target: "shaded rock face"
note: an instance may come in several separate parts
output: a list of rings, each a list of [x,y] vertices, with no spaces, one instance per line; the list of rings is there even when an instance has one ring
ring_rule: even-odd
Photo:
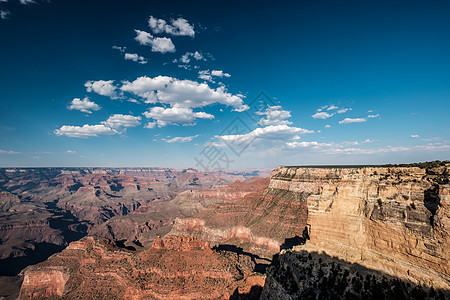
[[[449,221],[450,187],[448,183],[447,166],[431,170],[416,168],[320,168],[280,167],[274,170],[271,177],[269,188],[286,190],[296,193],[308,193],[306,200],[308,215],[307,221],[311,239],[303,246],[297,248],[309,251],[325,252],[347,262],[354,263],[420,284],[446,289],[450,289],[450,258]]]
[[[196,190],[207,190],[215,185],[244,180],[250,175],[246,172],[203,172],[193,169],[177,170],[165,168],[134,168],[128,169],[64,168],[8,169],[0,168],[0,275],[16,275],[24,266],[39,262],[66,246],[69,242],[77,240],[87,234],[122,240],[137,241],[144,246],[150,246],[156,235],[164,235],[171,230],[175,217],[186,216],[185,212],[197,212],[204,207],[198,204],[192,211],[192,206],[182,199],[173,200],[180,192],[187,191],[194,194]],[[50,245],[53,251],[39,251],[38,245]],[[214,195],[205,195],[201,197],[207,203],[211,203]],[[235,196],[245,192],[236,188],[230,191]],[[227,196],[226,188],[214,198]],[[13,264],[18,267],[8,268]]]
[[[259,287],[259,292],[264,281],[264,277],[252,275],[254,265],[248,257],[243,256],[228,252],[217,252],[210,249],[209,244],[194,237],[173,236],[163,239],[157,238],[151,248],[138,253],[118,248],[109,240],[101,238],[88,237],[76,242],[71,243],[64,251],[51,257],[46,261],[37,265],[26,268],[23,272],[24,279],[21,289],[19,299],[57,298],[72,299],[94,298],[99,299],[229,299],[230,296],[250,293],[253,287]]]
[[[231,244],[240,246],[246,251],[265,257],[270,257],[280,251],[280,247],[288,237],[302,236],[306,224],[307,214],[306,198],[307,194],[293,192],[277,188],[268,188],[259,192],[246,195],[243,199],[229,201],[225,200],[218,204],[210,206],[190,218],[176,218],[171,234],[177,234],[181,233],[194,235],[215,244]]]
[[[424,286],[417,285],[407,280],[402,280],[364,267],[358,264],[352,264],[326,254],[310,253],[306,251],[282,251],[281,255],[276,257],[267,271],[267,276],[261,296],[261,300],[278,299],[376,299],[445,299],[450,295],[450,291],[431,288]]]

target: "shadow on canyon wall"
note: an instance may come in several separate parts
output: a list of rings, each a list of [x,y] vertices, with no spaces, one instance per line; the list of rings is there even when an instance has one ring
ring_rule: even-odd
[[[273,299],[280,298],[280,289],[273,289],[273,282],[284,292],[284,296],[288,295],[293,299],[394,299],[450,299],[450,290],[435,289],[415,284],[407,280],[403,280],[385,273],[370,269],[358,264],[353,264],[325,254],[311,253],[303,251],[274,255],[271,263],[267,270],[268,277],[260,299]]]
[[[54,244],[52,243],[43,242],[41,243],[33,243],[34,249],[27,249],[24,256],[14,257],[10,257],[0,260],[0,276],[16,276],[27,266],[36,264],[46,260],[49,257],[54,254],[62,251],[67,246]],[[67,244],[80,239],[85,236],[88,228],[88,225],[82,223],[74,216],[70,212],[62,210],[56,206],[56,202],[47,202],[46,205],[47,210],[53,214],[53,217],[49,219],[49,224],[51,228],[60,230],[63,237]],[[70,228],[75,228],[75,230],[71,230]]]

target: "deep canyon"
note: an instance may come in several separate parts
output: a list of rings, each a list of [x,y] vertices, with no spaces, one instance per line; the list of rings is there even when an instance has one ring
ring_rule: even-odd
[[[132,169],[0,169],[0,244],[2,283],[5,298],[36,299],[44,298],[69,299],[94,297],[100,299],[314,299],[318,297],[326,299],[444,299],[450,295],[449,238],[450,216],[450,162],[441,162],[420,165],[364,167],[308,167],[282,166],[272,170],[256,170],[221,172],[203,172],[192,169],[181,170],[148,168]]]

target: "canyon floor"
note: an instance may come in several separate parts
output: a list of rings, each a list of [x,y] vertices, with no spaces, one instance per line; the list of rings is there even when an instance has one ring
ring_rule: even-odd
[[[0,169],[0,288],[3,299],[77,298],[118,299],[314,299],[443,299],[450,297],[449,236],[449,168],[448,161],[404,166],[348,167],[279,167],[274,170],[256,170],[221,172],[202,172],[192,169],[79,169],[61,168],[39,169]]]

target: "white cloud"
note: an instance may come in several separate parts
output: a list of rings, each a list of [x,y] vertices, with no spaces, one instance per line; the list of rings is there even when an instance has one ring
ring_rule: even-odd
[[[331,128],[332,126],[328,124],[323,127],[325,128]]]
[[[140,64],[146,64],[147,62],[146,58],[142,57],[135,53],[125,53],[124,55],[124,59],[127,60],[131,60]]]
[[[19,0],[20,3],[24,5],[35,3],[35,1],[33,0]]]
[[[197,119],[214,119],[213,115],[203,112],[194,112],[191,108],[183,107],[176,105],[170,108],[156,107],[152,107],[148,112],[144,112],[144,114],[147,118],[156,120],[156,122],[151,122],[147,124],[146,128],[154,128],[156,124],[160,127],[172,124],[192,124]]]
[[[210,74],[207,74],[206,71],[199,71],[199,75],[198,78],[204,80],[214,83],[215,83],[215,82]]]
[[[198,135],[183,137],[175,137],[171,139],[161,139],[164,141],[168,143],[173,143],[175,142],[184,143],[192,141],[193,139],[198,137],[200,135],[196,134]]]
[[[135,127],[141,124],[140,123],[141,117],[139,116],[136,117],[131,115],[115,114],[110,116],[107,120],[102,122],[101,123],[109,127],[114,129],[118,129],[134,127]]]
[[[1,150],[0,148],[0,154],[5,154],[9,155],[20,154],[20,152],[13,151]]]
[[[212,70],[211,73],[212,76],[221,77],[230,77],[232,76],[228,73],[226,73],[221,70]]]
[[[253,141],[253,140],[261,142],[262,141],[273,141],[278,143],[280,141],[287,141],[299,139],[298,135],[301,134],[313,133],[313,131],[304,129],[303,128],[293,127],[283,124],[285,125],[270,125],[262,128],[258,128],[246,134],[238,135],[232,135],[214,136],[224,142],[239,143],[248,143]]]
[[[96,81],[88,81],[84,84],[88,92],[94,92],[100,95],[106,96],[111,98],[112,99],[117,99],[119,95],[115,92],[117,87],[112,83],[115,81],[111,80],[106,81],[104,80],[100,80]]]
[[[366,119],[362,118],[346,118],[343,120],[339,121],[339,124],[344,124],[355,123],[359,123],[366,122]]]
[[[86,97],[82,100],[79,98],[74,98],[71,103],[71,104],[68,109],[71,110],[78,110],[85,113],[91,114],[93,110],[94,111],[98,111],[102,108],[94,102],[90,101],[88,97]]]
[[[291,117],[290,111],[282,110],[282,106],[268,106],[266,110],[262,112],[258,112],[255,114],[259,115],[264,116],[266,117],[259,119],[261,120],[257,123],[263,126],[272,125],[288,125],[292,124],[292,122],[285,120]]]
[[[317,109],[317,113],[313,115],[313,118],[318,119],[326,119],[331,117],[337,113],[337,114],[341,114],[346,112],[352,110],[351,108],[340,108],[337,106],[333,104],[331,105],[326,105],[321,107]],[[329,112],[331,113],[324,112],[322,111],[326,109],[328,111],[336,111],[334,112]]]
[[[55,134],[59,136],[65,136],[79,138],[96,137],[100,135],[112,135],[119,134],[118,130],[113,129],[102,124],[100,125],[90,125],[86,124],[82,126],[71,126],[65,125],[60,128],[55,130]]]
[[[157,122],[151,122],[147,123],[144,127],[145,128],[152,129],[156,127],[157,126]]]
[[[124,53],[126,51],[126,47],[114,46],[112,46],[112,49],[118,50],[122,53]]]
[[[333,116],[333,114],[330,114],[326,112],[318,112],[311,116],[315,119],[325,119],[329,118]]]
[[[412,138],[419,138],[420,136],[416,134],[413,134],[409,136]]]
[[[221,70],[212,70],[211,72],[208,70],[201,70],[197,73],[199,74],[198,78],[215,83],[215,82],[213,79],[213,77],[217,77],[221,78],[226,77],[230,77],[232,76],[228,73],[226,73]]]
[[[329,147],[333,145],[331,144],[323,143],[319,143],[315,141],[309,142],[303,141],[305,142],[290,142],[286,143],[286,147],[290,149],[301,148],[310,148],[317,149],[323,147]]]
[[[171,19],[169,25],[164,19],[160,19],[150,16],[149,21],[149,26],[154,34],[159,34],[163,33],[170,34],[176,36],[188,36],[195,37],[195,32],[193,26],[187,20],[183,18]]]
[[[180,62],[185,64],[189,64],[192,58],[198,61],[200,60],[205,61],[206,61],[206,59],[203,55],[203,54],[198,51],[194,51],[196,52],[187,52],[181,56],[182,57],[178,60],[176,59],[172,62]]]
[[[374,114],[376,115],[369,115],[366,117],[371,118],[376,118],[380,116],[379,114]]]
[[[0,18],[3,19],[7,19],[10,14],[11,13],[7,10],[0,10]]]
[[[71,154],[75,154],[78,152],[74,150],[67,150],[66,153]]]
[[[166,37],[154,37],[149,33],[144,31],[138,30],[134,31],[138,34],[135,38],[136,42],[137,41],[142,45],[147,46],[151,46],[153,52],[167,53],[168,52],[175,52],[175,47],[171,39]]]
[[[348,111],[353,109],[350,108],[342,108],[338,110],[337,113],[340,114],[347,112]]]
[[[153,78],[144,76],[138,78],[132,82],[125,81],[121,88],[122,91],[131,93],[145,99],[146,103],[161,103],[168,104],[172,106],[176,105],[193,108],[198,107],[202,107],[216,103],[222,104],[234,107],[234,111],[243,111],[248,109],[248,106],[243,104],[243,100],[244,96],[239,94],[233,95],[227,91],[224,86],[220,86],[215,89],[210,87],[207,83],[199,83],[195,81],[187,80],[181,80],[166,76],[158,76]]]

